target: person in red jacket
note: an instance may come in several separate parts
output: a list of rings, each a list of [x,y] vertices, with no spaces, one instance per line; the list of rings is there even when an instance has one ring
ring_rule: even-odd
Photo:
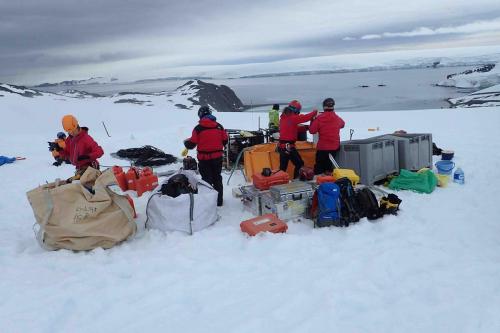
[[[328,98],[323,101],[323,106],[324,112],[317,117],[311,124],[309,130],[311,134],[319,133],[319,140],[316,149],[316,159],[314,168],[315,174],[320,174],[326,172],[331,173],[333,170],[333,166],[329,158],[330,153],[334,158],[340,146],[340,129],[345,126],[344,120],[337,115],[334,111],[335,102],[333,98]]]
[[[76,168],[76,171],[74,179],[79,179],[79,178],[89,166],[96,169],[99,169],[99,162],[96,160],[104,154],[103,150],[88,133],[88,127],[80,127],[76,118],[72,115],[65,115],[62,119],[62,125],[65,131],[69,134],[65,141],[65,147],[61,154],[63,158],[67,158]]]
[[[299,124],[309,121],[315,117],[317,113],[317,109],[305,115],[300,114],[301,105],[298,101],[294,100],[286,107],[284,109],[280,118],[280,137],[278,145],[278,150],[280,157],[280,169],[286,172],[288,166],[288,162],[291,160],[295,167],[294,172],[294,178],[298,177],[300,168],[305,164],[295,147],[295,142],[297,141],[298,127]]]
[[[192,130],[192,136],[184,141],[184,144],[187,149],[194,149],[197,145],[197,156],[199,163],[199,170],[203,180],[213,186],[218,193],[217,205],[222,207],[223,201],[223,186],[221,173],[222,169],[223,150],[228,141],[228,135],[222,125],[217,122],[215,117],[208,106],[201,106],[198,112],[199,119],[199,124]]]

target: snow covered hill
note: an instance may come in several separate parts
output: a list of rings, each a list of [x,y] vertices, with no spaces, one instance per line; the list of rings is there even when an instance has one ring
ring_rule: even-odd
[[[486,67],[484,66],[474,69],[469,72],[449,75],[448,79],[441,81],[436,85],[440,86],[475,89],[482,89],[487,88],[500,83],[500,68],[499,64],[493,64],[494,66],[491,70],[487,71],[480,71],[480,69]]]
[[[24,87],[7,84],[0,84],[0,91],[6,95],[15,94],[26,97],[43,96],[50,99],[59,100],[66,98],[89,99],[87,98],[100,99],[104,103],[125,104],[136,104],[150,106],[156,105],[165,107],[168,109],[186,109],[190,110],[197,109],[202,105],[209,105],[215,110],[222,112],[234,112],[243,111],[244,105],[236,95],[228,86],[209,83],[199,80],[190,80],[183,85],[171,92],[148,93],[128,92],[121,92],[112,96],[103,96],[72,89],[61,91],[57,93],[42,92]]]
[[[397,193],[403,200],[399,216],[388,216],[374,223],[364,220],[347,228],[313,229],[311,221],[290,222],[287,234],[267,234],[250,238],[241,233],[239,223],[251,217],[231,194],[231,187],[245,182],[239,171],[225,188],[225,205],[218,211],[222,218],[215,225],[192,236],[176,233],[165,234],[144,230],[146,197],[135,198],[139,231],[135,238],[112,249],[77,253],[69,251],[46,252],[35,241],[32,228],[35,220],[25,192],[47,181],[68,178],[74,172],[71,166],[54,167],[46,145],[61,129],[60,119],[64,114],[73,113],[105,151],[101,165],[124,164],[109,155],[119,149],[151,144],[177,156],[183,148],[182,140],[190,135],[197,121],[196,110],[180,110],[171,102],[152,101],[152,105],[116,104],[109,98],[72,98],[46,94],[32,98],[5,91],[1,91],[0,154],[8,156],[26,156],[26,160],[0,166],[0,269],[0,326],[2,332],[102,332],[106,331],[229,332],[500,332],[500,226],[497,209],[500,181],[498,177],[500,107],[438,110],[340,113],[347,125],[341,132],[342,139],[349,138],[349,129],[354,129],[354,139],[375,135],[367,128],[379,128],[381,133],[404,129],[410,132],[431,133],[438,147],[455,150],[455,163],[465,171],[466,185],[451,184],[428,195],[406,192]],[[265,119],[266,113],[215,113],[220,122],[227,128],[256,129],[259,116]],[[162,171],[181,167],[177,164],[157,169]],[[106,122],[111,138],[106,135],[102,121]]]
[[[8,84],[4,84],[0,83],[0,96],[15,94],[25,97],[43,96],[42,95],[42,93],[36,90],[29,89],[23,86],[12,85]]]
[[[500,84],[484,89],[475,92],[462,97],[449,99],[449,103],[454,107],[479,107],[500,106]]]

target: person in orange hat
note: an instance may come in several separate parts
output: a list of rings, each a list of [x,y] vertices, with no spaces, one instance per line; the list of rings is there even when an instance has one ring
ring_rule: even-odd
[[[99,169],[99,162],[96,160],[104,154],[103,150],[88,133],[88,127],[80,127],[76,118],[72,115],[65,115],[62,119],[62,125],[64,130],[69,134],[65,141],[64,156],[67,157],[71,164],[75,165],[76,169],[75,179],[79,178],[89,166],[96,169]]]

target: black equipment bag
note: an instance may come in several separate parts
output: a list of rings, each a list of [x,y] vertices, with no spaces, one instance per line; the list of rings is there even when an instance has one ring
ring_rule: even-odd
[[[182,194],[195,193],[197,192],[192,188],[186,175],[181,174],[177,174],[169,178],[167,182],[162,185],[160,191],[163,195],[167,195],[171,197],[177,197]]]
[[[194,171],[198,170],[198,165],[196,159],[190,156],[186,156],[183,160],[183,170],[194,170]]]
[[[359,212],[359,218],[366,217],[370,220],[374,220],[379,218],[383,215],[380,210],[378,202],[373,192],[368,188],[363,188],[356,192],[356,196]]]
[[[358,204],[356,198],[356,196],[351,180],[345,177],[339,179],[335,182],[338,186],[340,190],[340,207],[341,205],[340,217],[341,223],[346,226],[347,226],[351,223],[359,222],[360,218]]]

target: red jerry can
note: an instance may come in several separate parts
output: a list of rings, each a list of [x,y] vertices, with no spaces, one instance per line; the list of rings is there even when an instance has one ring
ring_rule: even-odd
[[[153,172],[151,168],[145,167],[140,174],[139,179],[137,179],[136,183],[136,187],[137,195],[140,196],[145,192],[147,191],[151,191],[158,186],[158,178]]]
[[[120,166],[113,166],[112,169],[113,172],[117,181],[117,183],[122,191],[126,191],[128,188],[127,184],[127,180],[125,174]]]
[[[127,186],[128,190],[136,190],[136,182],[139,177],[139,171],[137,168],[133,167],[131,167],[126,173],[125,175],[127,183]]]

